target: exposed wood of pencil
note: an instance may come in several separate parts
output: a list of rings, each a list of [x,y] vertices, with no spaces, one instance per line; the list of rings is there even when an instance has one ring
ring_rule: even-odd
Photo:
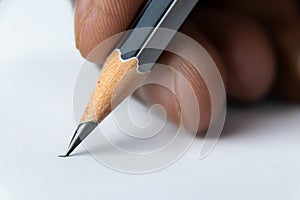
[[[132,58],[124,61],[121,57],[121,52],[116,48],[106,60],[99,78],[92,95],[79,123],[89,122],[88,121],[100,122],[119,104],[129,95],[131,94],[136,86],[143,81],[147,74],[141,74],[137,72],[138,60],[137,58]]]

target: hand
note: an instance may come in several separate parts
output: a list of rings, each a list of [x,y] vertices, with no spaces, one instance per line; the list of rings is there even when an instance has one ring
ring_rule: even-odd
[[[211,5],[205,6],[200,2],[180,31],[192,37],[207,50],[218,67],[226,87],[227,95],[231,100],[247,103],[257,102],[270,93],[275,81],[277,62],[277,55],[287,51],[294,53],[296,46],[300,53],[300,39],[300,28],[297,29],[292,41],[287,44],[282,44],[282,38],[292,40],[278,31],[282,24],[297,18],[296,10],[292,0],[281,0],[273,2],[271,6],[275,7],[275,11],[270,12],[270,5],[265,1],[254,0],[250,7],[247,0],[230,0],[225,4],[221,1],[215,0]],[[76,0],[75,26],[76,44],[81,53],[85,57],[100,43],[110,37],[125,30],[129,26],[143,2],[142,0]],[[196,73],[191,72],[192,66],[186,61],[173,54],[165,53],[159,62],[173,67],[183,73],[193,87],[197,96],[201,110],[201,121],[199,131],[207,128],[210,121],[210,96],[202,78]],[[144,88],[142,95],[144,99],[151,103],[158,102],[166,108],[169,117],[174,121],[178,122],[178,105],[174,96],[161,87],[153,86]],[[278,93],[290,96],[294,95],[293,99],[300,99],[294,92],[289,92],[293,95],[285,93],[294,85],[281,80],[280,75],[276,87],[280,89]],[[287,63],[287,65],[294,65],[293,57],[288,54],[281,57],[281,63]],[[184,89],[180,84],[180,80],[175,80],[178,94],[184,94]],[[296,77],[296,83],[300,84],[300,72]],[[291,67],[287,67],[280,71],[291,71]],[[293,11],[287,12],[282,6]],[[282,80],[290,80],[285,75]],[[183,50],[190,47],[182,45]],[[269,35],[274,31],[279,34]],[[271,38],[277,38],[273,42]],[[288,73],[294,77],[294,73]],[[265,9],[267,12],[260,11]]]

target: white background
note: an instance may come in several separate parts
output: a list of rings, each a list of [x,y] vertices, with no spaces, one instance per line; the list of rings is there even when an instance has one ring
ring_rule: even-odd
[[[86,199],[90,200],[103,199],[196,199],[217,200],[222,199],[295,200],[300,198],[300,106],[292,105],[275,105],[270,103],[243,109],[237,108],[229,110],[224,133],[214,150],[205,160],[199,160],[198,149],[201,138],[197,138],[191,149],[177,162],[168,168],[155,173],[140,175],[123,174],[110,169],[100,164],[87,154],[83,154],[66,159],[61,159],[56,156],[64,151],[68,143],[75,125],[73,117],[72,100],[75,81],[80,68],[84,61],[75,48],[73,32],[73,12],[70,1],[64,0],[29,0],[25,1],[9,0],[1,0],[0,5],[0,102],[0,200],[21,200]],[[77,151],[85,152],[81,146]]]

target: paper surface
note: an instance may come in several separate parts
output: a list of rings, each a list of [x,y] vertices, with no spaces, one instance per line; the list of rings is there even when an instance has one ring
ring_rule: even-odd
[[[2,93],[0,108],[1,133],[0,144],[0,200],[37,200],[70,199],[74,200],[87,199],[91,200],[102,199],[208,199],[212,200],[227,199],[295,200],[300,198],[300,158],[299,131],[300,107],[295,105],[279,105],[269,103],[244,110],[237,108],[229,110],[226,125],[221,138],[209,156],[203,160],[199,160],[199,145],[202,138],[197,138],[192,146],[183,157],[169,167],[154,173],[135,175],[118,172],[103,165],[89,155],[82,146],[76,150],[78,155],[65,159],[56,157],[65,151],[75,125],[72,106],[73,90],[80,67],[84,61],[75,49],[73,31],[73,13],[70,2],[58,0],[50,1],[43,0],[15,1],[1,0],[0,5],[0,89]]]

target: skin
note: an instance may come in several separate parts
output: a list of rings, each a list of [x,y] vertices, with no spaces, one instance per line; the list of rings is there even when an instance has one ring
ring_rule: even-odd
[[[300,97],[299,87],[300,83],[300,28],[300,24],[297,22],[285,28],[281,28],[275,35],[276,40],[275,44],[278,52],[278,57],[280,57],[280,62],[283,67],[278,70],[280,70],[278,74],[276,83],[276,87],[274,87],[274,95],[278,96],[285,100],[297,102],[299,101]]]
[[[190,36],[204,47],[208,52],[218,67],[223,79],[229,98],[235,101],[247,103],[253,103],[258,101],[267,95],[274,83],[274,79],[276,72],[276,60],[272,42],[265,28],[256,21],[251,19],[251,13],[258,14],[255,11],[251,12],[247,10],[247,18],[234,14],[231,12],[220,10],[203,9],[198,6],[191,15],[180,31]],[[142,0],[77,0],[76,4],[75,19],[75,25],[76,45],[83,57],[88,57],[88,54],[101,42],[110,37],[127,29],[131,23],[143,2]],[[160,60],[161,63],[166,64],[182,72],[195,91],[201,110],[201,119],[199,131],[207,129],[210,119],[210,102],[208,90],[201,77],[192,71],[190,63],[169,53],[163,55]],[[151,103],[159,103],[165,106],[169,118],[176,123],[179,119],[178,114],[179,107],[174,95],[157,86],[142,88],[140,94],[142,98]],[[180,96],[188,97],[182,84],[182,80],[177,80],[175,76],[176,82],[176,93]],[[235,2],[240,1],[230,1],[233,8],[238,8],[240,4]],[[188,49],[189,47],[183,44],[181,49]],[[192,120],[187,118],[187,126]],[[272,15],[271,19],[277,17]],[[283,17],[279,16],[282,21]],[[267,15],[264,19],[268,19]]]
[[[295,19],[297,18],[299,9],[299,0],[250,0],[252,1],[246,0],[210,0],[213,2],[218,4],[219,6],[224,7],[232,12],[240,13],[260,20],[266,24],[270,27],[274,28],[281,24],[285,26]]]
[[[198,27],[204,32],[220,51],[223,57],[228,73],[228,87],[227,92],[229,96],[236,100],[247,102],[255,102],[265,96],[270,89],[274,80],[275,72],[275,58],[271,43],[264,29],[258,24],[251,20],[241,16],[218,10],[207,9],[209,10],[196,10],[195,19],[198,23]]]

